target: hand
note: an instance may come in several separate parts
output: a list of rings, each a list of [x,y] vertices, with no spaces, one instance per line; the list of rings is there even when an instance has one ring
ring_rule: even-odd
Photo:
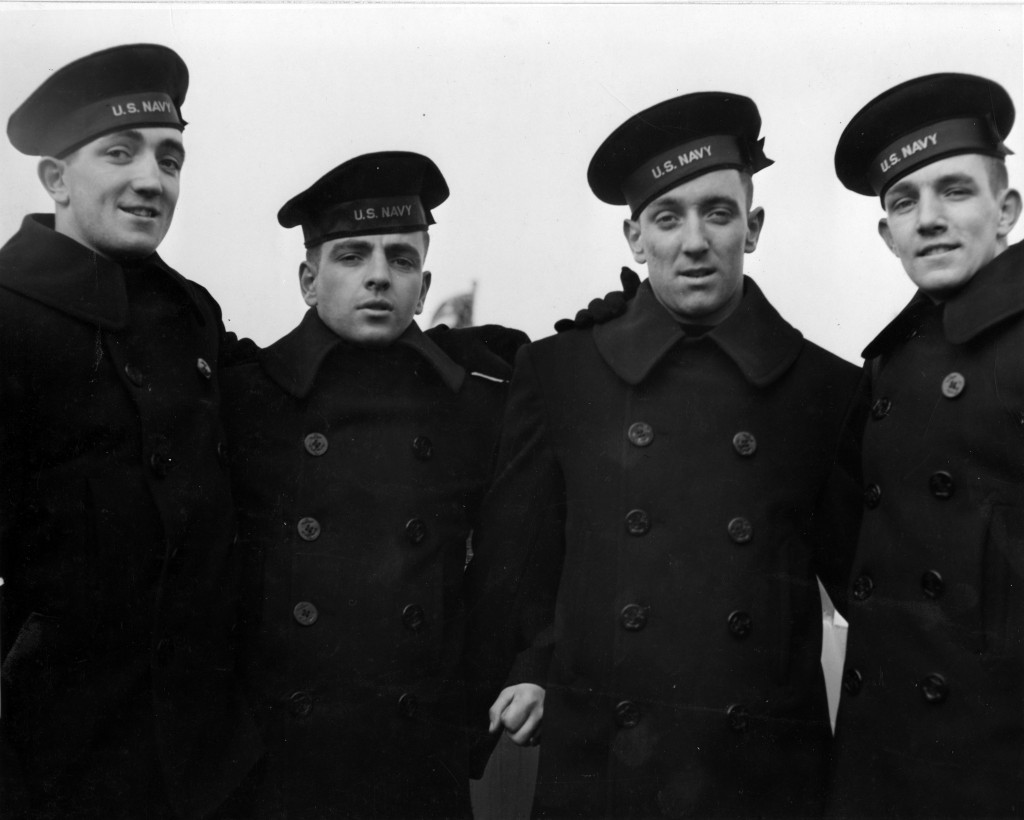
[[[602,324],[624,313],[628,306],[629,301],[635,296],[640,284],[640,277],[628,267],[623,267],[620,273],[620,280],[622,287],[622,291],[612,291],[605,295],[604,299],[595,299],[590,302],[587,308],[579,311],[573,319],[561,319],[555,323],[555,331],[562,332],[576,328],[585,328],[597,324]]]
[[[539,742],[545,692],[542,687],[528,682],[504,688],[489,709],[489,732],[494,733],[504,729],[514,743],[521,746],[532,746]]]

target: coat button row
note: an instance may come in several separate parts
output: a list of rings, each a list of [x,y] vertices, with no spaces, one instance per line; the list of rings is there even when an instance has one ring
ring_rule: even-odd
[[[752,540],[753,532],[752,524],[746,518],[740,517],[735,517],[728,522],[727,529],[730,539],[737,544],[746,544]]]
[[[650,445],[654,438],[654,431],[652,426],[644,422],[635,422],[628,427],[627,434],[627,438],[630,443],[637,447],[646,447]]]
[[[644,535],[650,530],[651,524],[650,518],[647,512],[641,509],[633,509],[627,513],[625,520],[626,529],[629,534],[633,536],[640,536]]]
[[[421,630],[425,623],[425,613],[423,607],[417,604],[410,604],[403,607],[401,619],[404,627],[410,631],[417,632]]]
[[[943,703],[947,699],[949,692],[949,688],[945,678],[940,674],[936,673],[932,673],[925,676],[918,684],[920,691],[922,697],[926,703],[937,705]]]
[[[752,619],[749,613],[737,610],[732,612],[728,617],[728,629],[732,636],[738,640],[742,640],[749,636],[752,629]]]
[[[314,432],[304,436],[303,444],[306,451],[313,456],[321,456],[328,450],[329,444],[328,439],[322,433]]]
[[[293,617],[301,626],[312,626],[318,619],[318,610],[316,606],[309,602],[302,601],[296,604],[293,609]]]
[[[860,601],[865,601],[870,597],[873,591],[874,587],[873,579],[867,574],[863,574],[855,578],[852,585],[852,594],[855,600]]]
[[[737,453],[744,457],[750,457],[754,455],[757,449],[757,444],[755,436],[751,433],[746,431],[740,431],[734,435],[732,440],[733,446]]]
[[[626,729],[632,728],[639,724],[641,717],[641,713],[637,705],[631,701],[627,700],[623,700],[616,704],[614,711],[614,717],[617,727]]]
[[[306,516],[302,518],[298,521],[297,528],[298,533],[301,538],[306,541],[313,541],[317,539],[321,533],[321,525],[315,518]]]
[[[641,631],[646,625],[649,617],[650,607],[632,603],[622,607],[619,619],[622,627],[627,631]]]
[[[880,420],[886,417],[889,413],[892,407],[892,403],[891,400],[885,397],[880,397],[873,402],[871,409],[872,417],[876,420]]]
[[[299,690],[295,692],[288,697],[287,702],[287,706],[290,713],[296,717],[305,717],[311,713],[313,705],[313,698],[311,692]]]
[[[859,670],[855,668],[847,668],[844,672],[842,678],[842,688],[846,695],[855,696],[860,693],[863,683],[863,678]]]
[[[421,435],[415,437],[412,442],[412,450],[415,458],[422,461],[428,460],[432,457],[433,451],[432,441],[427,437]]]
[[[944,592],[945,584],[940,573],[935,570],[928,570],[921,575],[921,586],[925,597],[932,599],[939,599]],[[861,574],[854,579],[851,589],[853,598],[858,601],[864,601],[872,596],[874,589],[874,583],[872,577],[867,574]]]

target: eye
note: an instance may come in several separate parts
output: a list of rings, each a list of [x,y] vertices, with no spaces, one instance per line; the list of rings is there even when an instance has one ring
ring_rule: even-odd
[[[415,261],[406,257],[397,257],[392,259],[392,264],[396,267],[403,270],[413,270],[417,267]]]
[[[955,199],[962,199],[970,196],[972,192],[969,188],[962,186],[951,186],[944,191],[945,196]]]
[[[709,220],[710,221],[717,224],[722,224],[730,222],[733,218],[734,214],[732,210],[724,207],[718,207],[710,210],[706,215]]]
[[[891,212],[898,213],[904,213],[910,210],[914,206],[915,202],[911,197],[899,197],[889,203],[888,208]]]
[[[162,168],[169,173],[177,175],[176,174],[180,173],[183,164],[181,160],[175,157],[168,156],[160,159],[159,163]]]
[[[676,213],[669,211],[661,211],[655,215],[653,220],[654,224],[661,228],[670,228],[678,224],[679,218]]]
[[[115,145],[106,150],[106,156],[116,161],[122,162],[130,160],[132,156],[131,151],[126,147],[119,145]]]

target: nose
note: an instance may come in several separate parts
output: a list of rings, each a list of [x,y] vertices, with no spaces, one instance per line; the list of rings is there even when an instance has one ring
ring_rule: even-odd
[[[695,259],[701,257],[708,249],[708,242],[700,219],[688,219],[683,221],[681,228],[681,248],[683,253],[689,257]]]
[[[918,231],[923,234],[931,234],[944,231],[946,227],[945,214],[943,204],[940,198],[930,191],[925,190],[920,196],[917,208]]]
[[[137,193],[154,196],[160,194],[163,189],[163,183],[160,167],[155,155],[145,154],[137,159],[135,163],[135,173],[132,179],[132,189]]]
[[[373,253],[367,266],[364,283],[367,288],[374,291],[385,291],[389,289],[391,284],[391,272],[389,263],[381,248],[376,248]]]

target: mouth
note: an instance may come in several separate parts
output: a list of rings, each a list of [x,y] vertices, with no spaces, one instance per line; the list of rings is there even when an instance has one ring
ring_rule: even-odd
[[[120,210],[135,217],[152,219],[159,216],[159,211],[153,208],[144,206],[129,207],[127,206],[121,206]]]
[[[394,307],[389,301],[377,299],[375,300],[370,300],[362,303],[357,307],[361,310],[393,312]]]
[[[709,277],[715,273],[715,269],[708,267],[701,267],[697,268],[687,269],[679,272],[679,275],[691,279],[701,279]]]
[[[923,258],[944,254],[958,249],[960,245],[956,243],[936,243],[925,247],[918,251],[916,255]]]

